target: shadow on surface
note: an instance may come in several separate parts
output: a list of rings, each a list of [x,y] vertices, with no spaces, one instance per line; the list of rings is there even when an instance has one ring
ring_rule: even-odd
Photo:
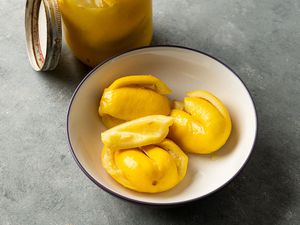
[[[271,134],[261,131],[259,133],[255,147],[249,162],[237,177],[229,184],[221,190],[212,195],[200,200],[173,208],[159,208],[143,207],[144,215],[151,216],[157,216],[168,224],[198,224],[202,222],[209,224],[280,224],[280,221],[288,221],[293,215],[290,210],[295,202],[295,196],[297,191],[291,182],[293,182],[286,170],[283,164],[281,164],[282,160],[278,153],[283,150],[269,144],[271,142],[265,139],[271,139],[273,140],[279,137],[270,137]]]
[[[41,73],[41,74],[45,79],[51,83],[52,82],[57,82],[62,83],[67,86],[74,87],[76,87],[80,82],[80,81],[93,69],[83,64],[78,60],[75,57],[71,52],[65,44],[62,49],[62,51],[59,63],[56,69],[52,71],[42,72]]]

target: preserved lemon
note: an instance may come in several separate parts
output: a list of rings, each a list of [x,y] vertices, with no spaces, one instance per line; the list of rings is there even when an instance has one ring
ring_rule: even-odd
[[[104,145],[112,149],[120,149],[133,148],[147,145],[160,143],[167,136],[169,131],[169,127],[173,124],[174,119],[172,117],[159,115],[152,115],[154,116],[149,116],[130,121],[112,128],[101,133],[101,138]]]
[[[105,126],[109,128],[127,121],[150,115],[169,115],[170,111],[170,104],[169,99],[164,95],[171,92],[169,88],[159,79],[150,75],[136,75],[132,76],[128,76],[118,79],[107,88],[104,91],[100,102],[99,113]]]
[[[102,164],[105,170],[118,182],[125,187],[140,192],[155,193],[165,191],[171,189],[181,181],[185,177],[188,163],[188,158],[180,148],[172,141],[165,138],[169,132],[169,127],[173,122],[173,118],[165,116],[158,115],[156,116],[150,116],[131,121],[117,126],[102,133],[102,141],[104,144],[102,151]]]
[[[77,58],[85,64],[93,67],[102,61],[112,56],[134,48],[149,45],[151,41],[153,32],[152,23],[152,0],[58,0],[64,23],[64,32],[67,43]]]
[[[216,151],[225,144],[231,132],[231,119],[229,113],[224,105],[217,97],[206,91],[195,91],[187,93],[188,97],[185,98],[183,103],[183,110],[179,110],[182,108],[182,104],[177,103],[175,107],[180,109],[173,109],[170,115],[174,118],[174,122],[170,129],[169,137],[173,140],[185,151],[193,153],[206,154]]]

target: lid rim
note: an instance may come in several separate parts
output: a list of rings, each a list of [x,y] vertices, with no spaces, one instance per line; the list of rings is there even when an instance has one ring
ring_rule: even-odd
[[[61,39],[62,41],[61,22],[61,17],[58,5],[56,1],[50,0],[43,0],[45,7],[47,19],[47,48],[46,52],[49,54],[46,54],[45,65],[43,71],[47,70],[51,70],[55,69],[59,61],[61,50],[62,44]],[[59,27],[55,25],[60,24]]]
[[[33,69],[37,71],[46,71],[55,69],[58,64],[60,58],[62,45],[61,15],[59,9],[58,4],[56,0],[27,0],[26,4],[25,19],[26,44],[27,48],[27,52],[30,63]],[[46,21],[47,25],[47,39],[46,50],[45,55],[43,55],[40,44],[39,25],[39,17],[40,5],[42,2],[45,10]]]

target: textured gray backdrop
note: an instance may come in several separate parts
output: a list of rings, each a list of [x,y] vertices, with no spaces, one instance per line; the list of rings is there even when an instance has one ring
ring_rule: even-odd
[[[82,173],[73,160],[69,151],[65,132],[67,106],[75,87],[89,70],[74,59],[65,45],[62,58],[56,71],[49,73],[37,73],[32,70],[26,58],[23,21],[25,0],[4,1],[0,0],[0,192],[0,225],[54,225],[149,224],[163,225],[170,224],[221,224],[225,225],[246,224],[278,224],[295,225],[300,224],[300,159],[300,23],[300,0],[154,0],[154,19],[155,29],[154,44],[171,44],[182,45],[205,51],[223,60],[237,72],[249,88],[256,104],[259,124],[258,137],[252,157],[242,173],[230,184],[215,194],[204,199],[182,207],[169,209],[158,209],[137,205],[120,200],[102,191]]]

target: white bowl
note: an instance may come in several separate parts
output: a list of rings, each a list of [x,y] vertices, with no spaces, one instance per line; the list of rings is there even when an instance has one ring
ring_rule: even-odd
[[[139,203],[155,205],[169,205],[187,202],[206,196],[221,188],[235,177],[248,160],[256,138],[257,122],[255,108],[250,95],[240,78],[226,65],[208,54],[187,48],[172,46],[157,46],[143,48],[131,51],[111,59],[98,66],[86,76],[76,89],[70,103],[67,120],[67,134],[73,156],[80,168],[93,182],[106,191],[124,199]],[[172,90],[171,99],[183,99],[186,92],[194,90],[207,90],[213,93],[222,100],[229,110],[232,119],[233,127],[231,135],[227,143],[218,151],[210,155],[204,155],[188,154],[189,158],[188,170],[186,176],[182,182],[174,188],[166,192],[155,194],[147,194],[131,191],[123,187],[108,175],[101,165],[100,155],[103,144],[100,139],[100,133],[105,130],[98,115],[98,105],[104,88],[109,86],[114,80],[120,77],[135,74],[152,74],[164,81]]]

